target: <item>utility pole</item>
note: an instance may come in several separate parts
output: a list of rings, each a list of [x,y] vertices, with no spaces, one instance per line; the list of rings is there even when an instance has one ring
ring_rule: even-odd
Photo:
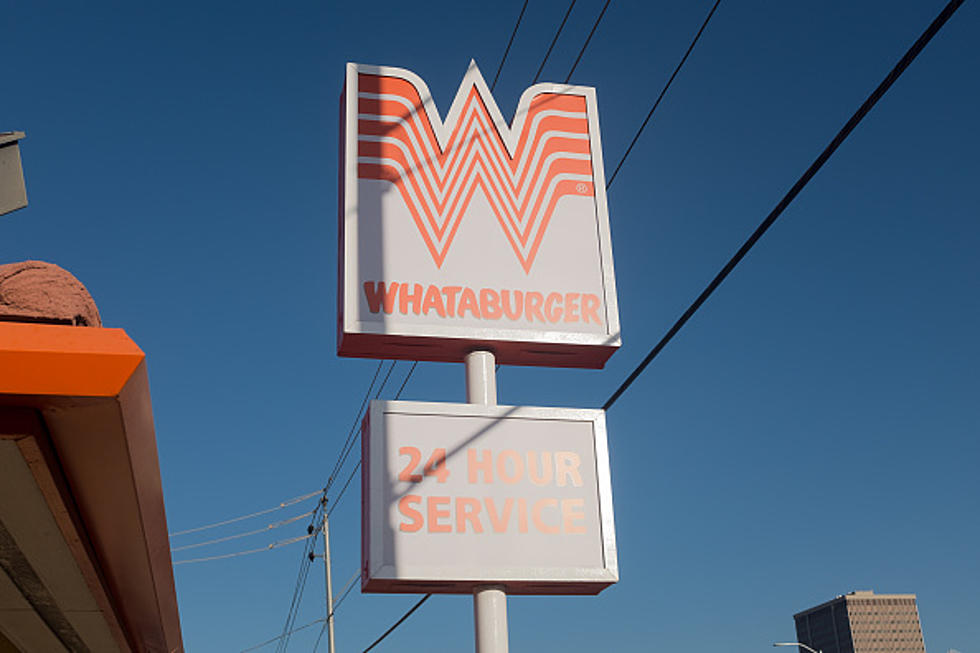
[[[326,497],[323,498],[323,531],[326,598],[328,643],[328,653],[335,653],[334,625],[332,583],[330,557],[329,530],[327,503]]]

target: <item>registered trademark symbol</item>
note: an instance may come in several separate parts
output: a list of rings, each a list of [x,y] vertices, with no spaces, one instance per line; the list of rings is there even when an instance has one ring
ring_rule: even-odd
[[[588,185],[584,183],[578,183],[576,186],[576,191],[579,193],[583,194],[587,192],[588,190]]]

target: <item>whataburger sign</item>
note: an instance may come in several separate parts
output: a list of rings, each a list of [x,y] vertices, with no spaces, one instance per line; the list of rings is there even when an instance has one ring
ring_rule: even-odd
[[[373,401],[362,431],[363,497],[362,590],[366,592],[422,592],[467,593],[488,582],[506,583],[508,594],[595,594],[619,580],[604,415],[600,410],[390,401]]]
[[[342,99],[339,355],[458,362],[477,349],[492,352],[499,363],[600,368],[621,343],[594,89],[586,87],[539,83],[523,93],[513,121],[506,123],[477,67],[471,63],[444,121],[422,79],[405,69],[349,64]],[[471,592],[499,582],[511,593],[595,594],[619,580],[603,411],[442,403],[373,401],[362,427],[362,590],[366,592]]]
[[[600,368],[620,344],[619,326],[594,88],[540,83],[524,92],[512,123],[506,123],[477,67],[471,63],[444,121],[441,117],[423,80],[405,69],[349,64],[342,100],[342,166],[340,232],[341,267],[338,348],[340,355],[457,362],[473,348],[492,349],[501,363]]]

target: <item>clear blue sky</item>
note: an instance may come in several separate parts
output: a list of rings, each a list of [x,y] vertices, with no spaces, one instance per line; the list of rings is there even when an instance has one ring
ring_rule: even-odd
[[[979,6],[968,1],[752,253],[608,415],[621,582],[596,598],[511,598],[511,650],[625,650],[762,652],[794,636],[792,613],[854,589],[917,593],[928,651],[980,653],[980,305]],[[42,258],[68,268],[92,291],[107,326],[123,327],[147,354],[170,530],[189,528],[265,508],[323,486],[377,363],[335,356],[336,212],[338,101],[346,61],[406,67],[424,77],[444,112],[471,57],[491,79],[522,3],[495,3],[3,3],[1,129],[20,129],[30,207],[0,219],[0,262]],[[755,227],[942,7],[943,0],[803,3],[725,0],[610,192],[609,205],[624,343],[603,371],[503,368],[499,375],[500,403],[598,407]],[[712,3],[614,1],[572,79],[597,88],[605,161],[616,162]],[[280,633],[303,552],[299,544],[262,553],[175,568],[187,651],[238,651]],[[378,650],[472,649],[470,598],[438,595],[421,608]],[[567,4],[532,1],[495,94],[508,117],[537,68]],[[355,594],[336,612],[339,650],[360,650],[405,611],[416,597]],[[341,587],[359,565],[359,488],[355,482],[332,519],[335,583]],[[463,371],[458,364],[422,364],[402,395],[411,400],[463,401]],[[603,2],[581,0],[545,69],[544,80],[563,79]],[[269,533],[174,554],[177,559],[250,549],[303,532],[302,521]],[[322,567],[311,572],[296,625],[323,616]],[[306,510],[306,505],[179,540],[178,545],[241,532]],[[295,634],[291,649],[310,650],[317,627]],[[392,395],[409,367],[400,362],[382,396]]]

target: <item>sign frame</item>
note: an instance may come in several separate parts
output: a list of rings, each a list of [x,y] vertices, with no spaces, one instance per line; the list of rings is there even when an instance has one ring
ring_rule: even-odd
[[[595,595],[619,580],[608,448],[604,410],[588,409],[372,400],[362,425],[362,544],[361,591],[367,593],[471,593],[479,587],[489,584],[504,585],[508,594]],[[438,418],[455,416],[542,421],[568,421],[591,424],[596,477],[599,533],[597,546],[601,547],[602,567],[559,567],[543,569],[519,565],[493,567],[496,573],[488,573],[486,567],[456,568],[448,570],[437,566],[413,567],[377,564],[372,561],[383,560],[388,508],[384,505],[385,421],[386,414],[420,415]]]
[[[610,234],[604,170],[595,91],[593,87],[548,83],[536,84],[525,90],[520,99],[513,123],[506,122],[475,63],[471,62],[444,122],[441,118],[425,82],[413,72],[401,68],[347,63],[345,86],[341,96],[341,135],[339,182],[339,244],[337,349],[340,356],[450,362],[461,362],[468,352],[478,349],[492,351],[501,364],[533,365],[600,369],[621,344],[620,326]],[[604,333],[593,333],[557,330],[542,324],[541,330],[408,323],[389,318],[378,321],[357,320],[362,280],[358,275],[358,221],[359,191],[358,162],[358,87],[360,73],[395,77],[408,81],[419,91],[430,123],[435,126],[454,124],[465,93],[475,86],[501,135],[515,127],[534,97],[541,93],[580,95],[586,99],[594,196],[597,243],[605,323]]]

